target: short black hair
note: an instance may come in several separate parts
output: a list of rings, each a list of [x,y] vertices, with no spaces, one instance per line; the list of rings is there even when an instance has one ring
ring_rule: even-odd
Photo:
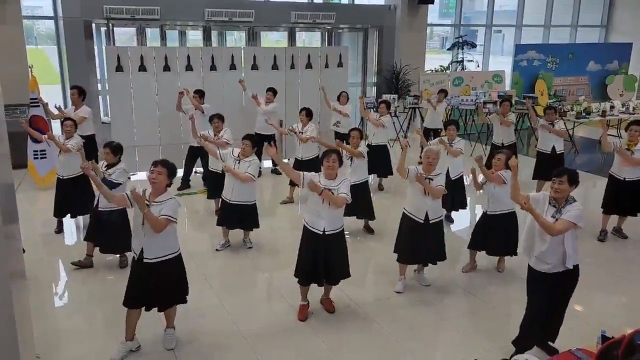
[[[444,130],[446,131],[448,127],[453,126],[455,127],[457,132],[460,130],[460,126],[458,122],[458,121],[450,119],[444,122],[443,125]]]
[[[386,99],[383,99],[378,102],[378,106],[383,105],[383,103],[386,107],[387,111],[391,112],[391,103],[390,101]]]
[[[626,132],[630,131],[629,130],[632,126],[636,126],[640,127],[640,120],[636,119],[637,120],[632,120],[628,122],[625,126],[624,131]]]
[[[449,93],[448,90],[444,89],[439,89],[437,93],[438,94],[443,93],[445,98],[447,98]]]
[[[174,163],[167,159],[161,159],[155,160],[151,163],[150,170],[155,168],[160,167],[166,170],[169,181],[167,188],[171,187],[173,184],[173,182],[177,175],[177,167]]]
[[[511,170],[509,163],[510,160],[513,156],[512,152],[506,149],[502,149],[502,150],[497,151],[494,156],[494,158],[499,155],[504,155],[505,157],[505,169],[510,170]]]
[[[556,107],[554,106],[548,105],[544,107],[543,111],[543,115],[546,115],[547,111],[553,111],[556,116],[558,112]]]
[[[65,122],[72,122],[76,130],[78,129],[78,125],[76,120],[70,117],[67,117],[63,118],[60,124],[61,128],[63,127]]]
[[[70,91],[75,90],[76,90],[78,94],[82,99],[83,103],[86,99],[87,93],[85,89],[82,86],[78,85],[73,85],[70,87]]]
[[[341,97],[343,93],[346,94],[347,98],[347,103],[349,102],[350,98],[349,94],[348,92],[343,90],[344,91],[342,91],[337,95],[337,99],[338,103],[340,101],[340,97]]]
[[[303,107],[299,110],[299,114],[304,112],[305,117],[310,121],[312,121],[314,115],[312,110],[308,107]]]
[[[358,127],[353,127],[348,131],[349,137],[351,134],[351,132],[355,132],[354,131],[358,133],[360,137],[360,140],[364,139],[364,134],[362,130]]]
[[[252,149],[256,149],[257,147],[258,142],[257,141],[256,135],[252,133],[247,133],[249,134],[245,134],[241,139],[241,141],[249,141],[252,147]]]
[[[104,142],[103,149],[108,149],[111,153],[112,154],[118,158],[122,158],[120,157],[122,156],[124,151],[123,146],[121,143],[114,141],[109,141],[105,143]]]
[[[214,120],[217,120],[224,124],[225,122],[225,117],[220,113],[215,113],[210,116],[209,119],[208,118],[210,124],[212,124]]]
[[[321,165],[324,161],[324,160],[334,155],[337,157],[339,163],[339,167],[343,167],[344,160],[340,151],[341,150],[335,149],[327,149],[322,152],[320,160],[321,160]]]
[[[264,92],[267,93],[271,92],[273,94],[274,98],[277,97],[278,93],[277,89],[274,87],[267,87],[266,91]]]
[[[197,89],[193,91],[193,95],[197,95],[200,99],[204,100],[205,98],[205,91],[201,89]]]
[[[512,107],[513,109],[513,102],[511,98],[507,97],[503,98],[499,101],[499,104],[500,108],[502,104],[505,103],[509,103],[511,109]]]
[[[571,168],[565,167],[561,167],[556,169],[552,173],[552,179],[557,179],[562,178],[566,176],[567,182],[571,187],[576,188],[580,185],[579,172],[576,170]]]

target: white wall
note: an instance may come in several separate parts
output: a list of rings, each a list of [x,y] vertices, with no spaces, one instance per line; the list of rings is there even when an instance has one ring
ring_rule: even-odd
[[[640,15],[640,1],[634,0],[610,0],[610,11],[608,21],[608,27],[606,37],[606,42],[634,42],[629,72],[632,74],[640,75],[640,23],[637,16]]]

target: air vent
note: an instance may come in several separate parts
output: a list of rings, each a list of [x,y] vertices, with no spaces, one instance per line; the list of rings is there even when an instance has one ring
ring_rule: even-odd
[[[160,19],[160,7],[146,7],[124,6],[103,6],[104,17],[108,19]]]
[[[242,10],[220,9],[205,9],[205,21],[220,21],[243,22],[254,22],[255,10]]]
[[[292,23],[334,23],[336,18],[336,13],[307,12],[291,12],[291,19]]]

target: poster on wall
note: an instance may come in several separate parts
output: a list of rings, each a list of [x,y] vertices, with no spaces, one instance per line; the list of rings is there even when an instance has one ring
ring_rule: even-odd
[[[495,71],[476,71],[454,72],[450,73],[450,96],[469,96],[473,93],[494,91],[502,91],[506,90],[505,77],[505,70],[497,70]]]
[[[438,90],[443,89],[449,90],[449,73],[430,73],[424,72],[420,74],[420,88],[421,94],[423,99],[429,98],[437,94]]]
[[[582,44],[516,44],[513,64],[511,88],[515,90],[518,95],[536,93],[540,106],[544,106],[553,101],[563,101],[567,103],[579,102],[582,96],[587,102],[600,102],[614,100],[622,102],[630,100],[634,97],[637,81],[636,76],[628,74],[629,65],[632,47],[632,43],[586,43]]]

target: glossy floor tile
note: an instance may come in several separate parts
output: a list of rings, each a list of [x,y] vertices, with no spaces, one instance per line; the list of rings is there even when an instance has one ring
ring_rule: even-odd
[[[287,190],[287,179],[266,173],[258,182],[261,228],[253,234],[254,250],[242,248],[240,232],[232,233],[232,247],[221,253],[213,251],[221,232],[216,228],[212,205],[203,194],[179,197],[184,209],[180,212],[179,233],[191,288],[189,303],[179,309],[177,322],[179,343],[175,351],[167,352],[161,346],[164,317],[154,312],[144,314],[137,331],[143,349],[129,358],[141,360],[350,359],[396,359],[497,360],[511,354],[510,341],[516,333],[524,310],[526,261],[523,257],[508,259],[506,273],[500,274],[494,270],[495,260],[479,255],[479,271],[465,275],[460,271],[468,258],[466,247],[471,230],[484,205],[484,196],[467,187],[470,209],[454,214],[456,222],[446,230],[448,261],[427,270],[433,286],[425,288],[410,280],[403,295],[395,294],[393,289],[397,276],[397,267],[392,250],[405,192],[405,183],[397,176],[386,180],[384,193],[372,188],[378,220],[372,223],[377,235],[367,236],[361,229],[361,222],[346,219],[352,277],[341,284],[332,295],[338,309],[334,315],[326,314],[319,304],[320,289],[312,288],[310,295],[312,315],[306,323],[297,322],[298,289],[293,274],[302,224],[298,204],[279,205]],[[65,235],[54,236],[52,212],[53,190],[36,190],[23,171],[15,171],[15,176],[29,282],[37,350],[43,360],[107,359],[123,336],[125,311],[121,304],[129,270],[117,269],[117,257],[96,254],[94,270],[76,270],[68,263],[84,256],[83,224],[65,219]],[[595,240],[600,222],[600,204],[606,179],[581,172],[581,184],[574,194],[585,209],[585,227],[580,233],[581,279],[570,306],[558,343],[558,347],[593,346],[601,328],[615,334],[640,326],[640,314],[634,301],[640,294],[638,275],[640,271],[640,222],[632,218],[624,228],[632,237],[625,241],[614,238],[603,244]],[[535,184],[529,180],[534,160],[523,156],[521,178],[524,190],[532,190]],[[416,161],[418,147],[412,146],[410,160]],[[469,168],[473,162],[468,156],[466,162]]]

